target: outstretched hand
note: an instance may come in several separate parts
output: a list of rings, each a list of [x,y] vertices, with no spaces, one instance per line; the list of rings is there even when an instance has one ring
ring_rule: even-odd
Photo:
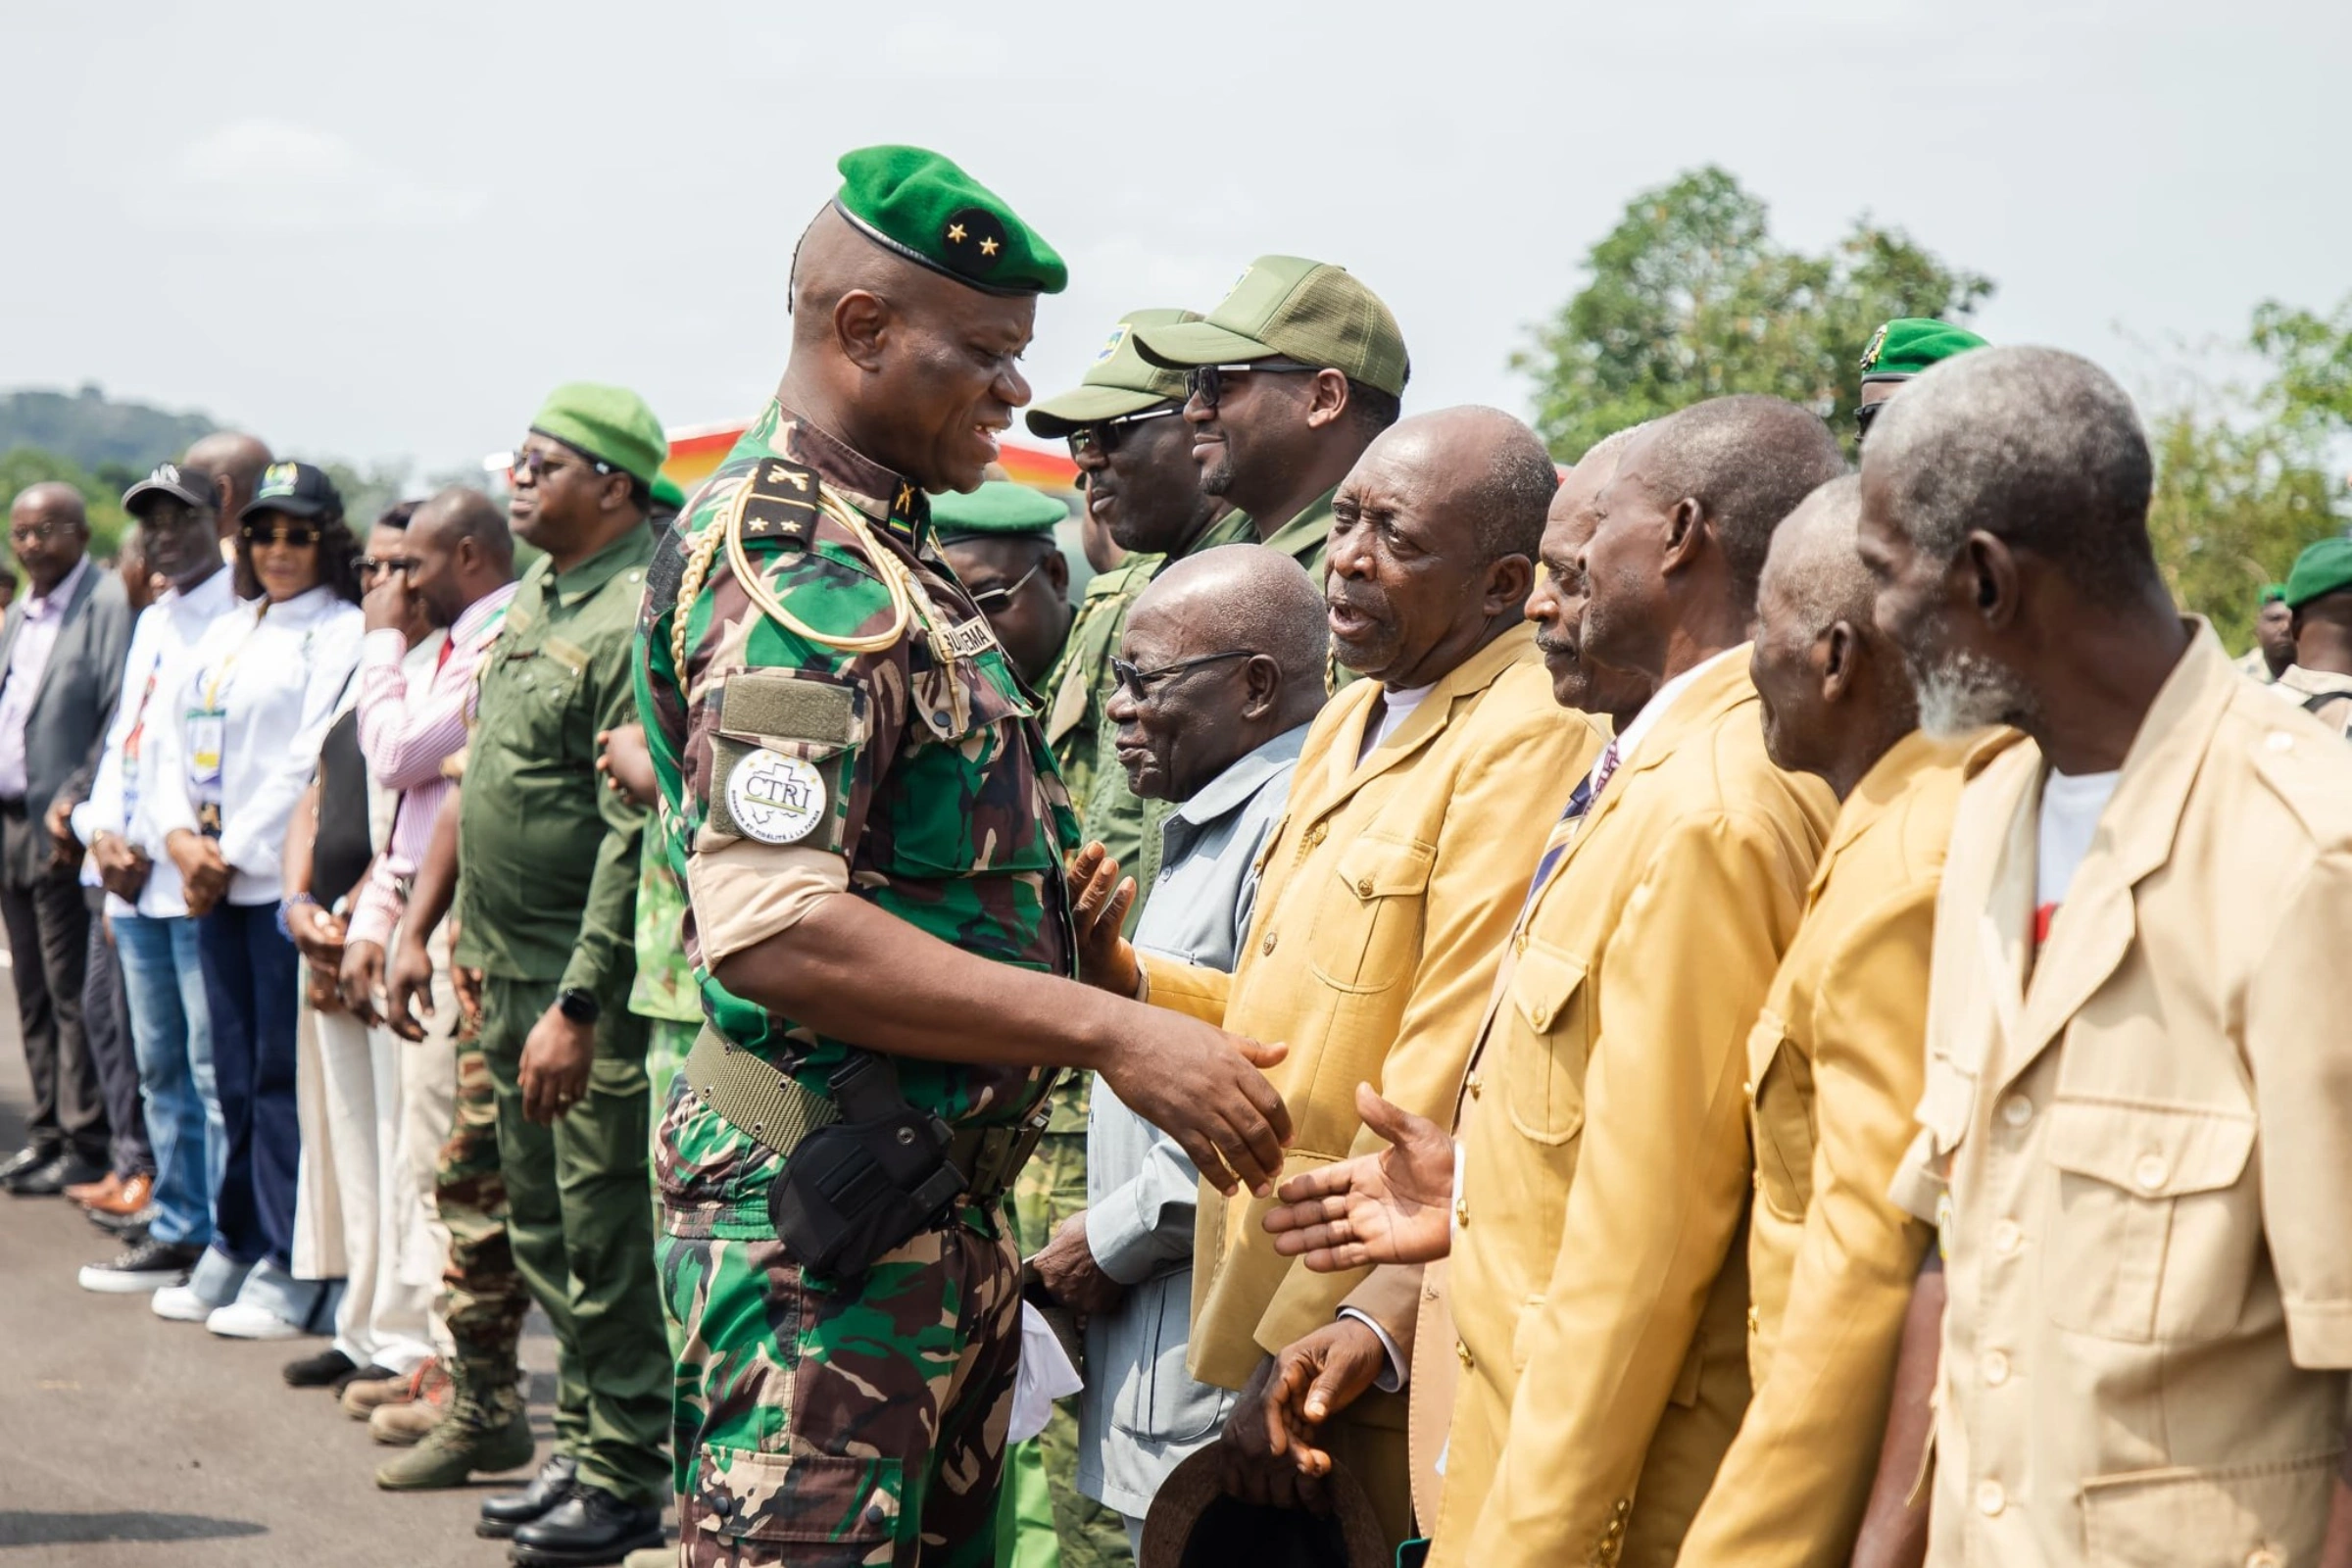
[[[1357,1109],[1365,1125],[1393,1146],[1388,1150],[1324,1166],[1286,1180],[1279,1189],[1280,1204],[1266,1211],[1263,1221],[1279,1255],[1301,1257],[1312,1272],[1337,1272],[1378,1263],[1421,1263],[1443,1256],[1449,1250],[1454,1141],[1439,1124],[1393,1105],[1364,1083],[1356,1091]]]
[[[1119,865],[1100,841],[1087,843],[1068,863],[1067,880],[1078,943],[1078,974],[1083,981],[1119,996],[1134,997],[1139,985],[1139,967],[1133,950],[1121,933],[1138,892],[1134,879],[1121,877]]]

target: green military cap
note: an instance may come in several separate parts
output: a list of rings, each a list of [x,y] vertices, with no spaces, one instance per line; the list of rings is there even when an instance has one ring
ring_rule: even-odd
[[[624,388],[586,382],[572,382],[555,389],[532,420],[530,428],[651,485],[668,455],[668,442],[660,422],[640,396]]]
[[[2289,608],[2298,610],[2311,601],[2352,588],[2352,539],[2340,536],[2322,540],[2306,548],[2293,564],[2284,586],[2284,601]]]
[[[673,511],[683,510],[687,495],[676,481],[664,474],[657,474],[649,486],[652,499],[656,505]]]
[[[1147,362],[1136,349],[1135,328],[1202,320],[1198,312],[1152,308],[1123,316],[1076,388],[1031,407],[1024,417],[1030,431],[1041,438],[1059,439],[1080,426],[1148,410],[1165,403],[1183,403],[1187,393],[1182,372]]]
[[[882,145],[845,153],[836,166],[845,179],[833,205],[870,239],[907,260],[982,291],[1006,297],[1061,292],[1068,275],[1061,257],[999,197],[943,155],[911,146]]]
[[[1409,378],[1409,361],[1400,329],[1386,303],[1342,267],[1298,257],[1267,255],[1250,264],[1221,303],[1202,319],[1137,328],[1135,336],[1142,357],[1152,364],[1180,368],[1282,357],[1299,364],[1339,369],[1353,380],[1399,396]]]
[[[2279,582],[2272,582],[2264,585],[2260,592],[2259,602],[2266,606],[2272,603],[2283,602],[2286,595],[2286,584]]]
[[[1069,513],[1065,504],[1011,480],[991,479],[969,494],[948,493],[931,498],[931,517],[941,545],[968,539],[1032,535],[1049,537]]]
[[[1909,379],[1937,363],[1970,350],[1987,346],[1987,340],[1963,328],[1934,318],[1893,318],[1880,325],[1860,359],[1863,382]]]

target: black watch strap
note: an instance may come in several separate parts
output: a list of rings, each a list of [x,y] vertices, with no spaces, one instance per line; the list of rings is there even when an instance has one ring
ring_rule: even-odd
[[[559,992],[557,1006],[564,1016],[573,1022],[583,1024],[595,1024],[601,1015],[601,1006],[592,993],[583,988],[573,987]]]

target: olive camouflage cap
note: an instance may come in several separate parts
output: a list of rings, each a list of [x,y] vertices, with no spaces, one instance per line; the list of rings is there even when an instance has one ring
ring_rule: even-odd
[[[1343,267],[1299,257],[1267,254],[1252,262],[1218,305],[1203,319],[1139,328],[1134,335],[1144,360],[1177,368],[1276,358],[1342,370],[1349,379],[1399,396],[1409,378],[1409,359],[1398,323],[1382,299]]]
[[[1187,397],[1183,372],[1150,363],[1137,351],[1136,328],[1202,320],[1199,313],[1169,308],[1135,311],[1121,318],[1077,387],[1033,406],[1024,416],[1030,432],[1042,438],[1060,439],[1080,426],[1142,412],[1165,404],[1181,404]]]

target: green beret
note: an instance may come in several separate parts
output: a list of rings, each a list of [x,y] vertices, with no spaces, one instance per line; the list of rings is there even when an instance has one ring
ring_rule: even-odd
[[[577,381],[556,388],[531,422],[532,429],[651,485],[668,455],[668,442],[660,422],[642,399],[624,388]]]
[[[869,238],[905,259],[987,293],[1008,296],[1059,293],[1066,285],[1067,270],[1059,255],[998,196],[943,155],[909,146],[884,145],[845,153],[836,166],[845,179],[833,205]]]
[[[2273,603],[2283,602],[2287,591],[2286,584],[2278,582],[2265,584],[2261,590],[2259,603],[2266,606]]]
[[[1075,389],[1033,406],[1024,416],[1030,432],[1044,439],[1060,439],[1079,426],[1142,412],[1165,404],[1182,404],[1187,396],[1183,372],[1148,363],[1137,350],[1134,328],[1201,320],[1198,312],[1156,308],[1124,315]]]
[[[665,474],[657,474],[650,486],[651,497],[656,505],[673,511],[682,510],[687,498],[683,488]]]
[[[1409,360],[1399,326],[1385,302],[1344,268],[1299,257],[1267,255],[1251,263],[1219,305],[1203,319],[1141,328],[1135,333],[1142,357],[1152,364],[1179,368],[1281,357],[1310,367],[1336,368],[1354,381],[1399,396],[1409,378]]]
[[[2290,609],[2298,610],[2311,601],[2352,588],[2352,539],[2340,536],[2322,540],[2305,549],[2293,564],[2285,583],[2284,601]]]
[[[1986,340],[1969,330],[1933,318],[1895,318],[1881,324],[1859,361],[1863,381],[1909,379],[1939,362],[1967,351],[1987,346]]]
[[[931,516],[940,543],[944,545],[969,539],[1019,536],[1051,536],[1054,528],[1069,513],[1066,505],[1015,481],[991,479],[969,494],[948,493],[931,498]]]

